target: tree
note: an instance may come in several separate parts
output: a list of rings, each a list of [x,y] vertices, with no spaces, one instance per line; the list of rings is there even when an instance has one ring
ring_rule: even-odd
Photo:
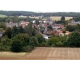
[[[71,47],[80,47],[80,32],[74,32],[70,34],[68,39],[67,44]]]
[[[7,28],[4,33],[3,36],[7,35],[10,40],[12,36],[12,29],[11,28]]]
[[[39,23],[40,25],[39,20],[37,20],[35,21],[36,25],[39,25]]]
[[[29,40],[30,40],[28,36],[25,34],[18,34],[12,38],[12,42],[14,40],[18,40],[22,42],[23,46],[25,46],[29,45]]]
[[[22,50],[22,46],[23,48],[21,41],[17,40],[14,40],[11,45],[11,51],[14,52],[21,52]]]
[[[12,30],[12,37],[14,37],[17,33],[18,35],[19,31],[18,27],[14,26]]]
[[[43,37],[42,35],[38,34],[37,33],[35,37],[38,39],[38,42],[40,46],[42,44],[42,42],[46,42],[46,41]]]
[[[48,29],[53,30],[53,29],[51,25],[50,26],[49,24]]]
[[[10,45],[10,40],[7,36],[3,36],[5,37],[2,37],[1,42],[2,44],[8,46],[6,45]]]
[[[49,39],[47,43],[48,43],[49,46],[56,46],[56,43],[59,42],[59,38],[57,37],[53,37]]]
[[[29,34],[29,36],[32,36],[32,32],[33,28],[32,27],[32,23],[31,22],[28,24],[29,25],[25,27],[25,32]]]
[[[1,28],[5,29],[6,27],[5,23],[0,23],[0,28]]]
[[[66,30],[70,31],[71,32],[75,30],[75,26],[68,25],[66,28]]]
[[[22,26],[19,26],[19,33],[24,33],[24,30]]]
[[[38,44],[38,39],[35,37],[31,37],[29,41],[29,44],[34,46],[38,46],[39,42]]]
[[[56,46],[60,47],[65,46],[64,43],[66,41],[66,37],[53,37],[51,38],[47,41],[47,44],[50,46]]]
[[[65,17],[63,15],[61,18],[61,21],[65,21]]]

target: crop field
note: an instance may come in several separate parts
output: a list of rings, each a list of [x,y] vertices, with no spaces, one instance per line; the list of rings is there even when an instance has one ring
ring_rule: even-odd
[[[80,48],[58,48],[58,47],[57,48],[54,47],[54,48],[53,47],[37,47],[37,48],[35,48],[31,53],[28,53],[28,54],[23,54],[23,56],[20,56],[17,58],[14,57],[14,58],[12,58],[11,57],[9,58],[9,57],[4,57],[6,54],[4,56],[1,56],[1,55],[0,56],[1,56],[0,58],[0,60],[80,60]],[[17,55],[15,54],[15,56]],[[4,57],[4,58],[3,57]]]
[[[51,16],[49,17],[53,20],[56,20],[57,21],[61,19],[61,16]],[[73,18],[74,17],[65,17],[65,20],[69,20]],[[37,17],[29,17],[32,18],[39,19],[38,15]],[[43,18],[43,20],[46,20],[46,18]]]
[[[57,21],[61,19],[61,16],[53,16],[49,17],[53,20],[56,20]],[[65,17],[65,20],[69,20],[73,18],[74,17]]]

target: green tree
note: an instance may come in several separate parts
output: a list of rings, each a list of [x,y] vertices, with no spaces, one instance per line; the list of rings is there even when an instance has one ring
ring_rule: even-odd
[[[32,29],[33,31],[32,27],[32,23],[31,22],[28,24],[29,25],[25,27],[25,32],[29,34],[29,36],[32,36]]]
[[[4,33],[3,36],[7,35],[9,39],[10,38],[11,40],[12,34],[12,29],[11,28],[7,28]]]
[[[34,46],[38,46],[39,42],[38,44],[38,39],[35,37],[31,37],[29,41],[29,44]]]
[[[14,37],[17,33],[18,35],[19,31],[18,27],[14,26],[12,30],[12,37]]]
[[[18,40],[22,42],[23,46],[25,46],[29,45],[29,40],[30,40],[28,36],[25,34],[18,34],[12,38],[12,42],[14,40]]]
[[[18,29],[19,29],[19,33],[24,33],[24,28],[21,26],[19,26]]]
[[[61,21],[65,21],[65,17],[63,15],[61,18]]]
[[[22,50],[22,46],[23,48],[21,41],[17,40],[14,40],[11,45],[11,51],[14,52],[21,52]]]
[[[37,20],[35,21],[36,25],[39,25],[39,23],[40,25],[39,20]]]
[[[49,24],[48,29],[53,30],[53,29],[51,25],[50,26]]]
[[[0,23],[0,28],[6,29],[6,27],[5,23]]]
[[[10,40],[7,36],[3,36],[5,37],[2,37],[1,42],[3,45],[9,46],[10,44]]]
[[[69,32],[75,31],[75,26],[68,25],[66,28],[66,30],[71,31]]]
[[[47,42],[47,44],[50,46],[54,46],[61,47],[66,45],[64,44],[66,40],[66,37],[54,37],[50,38]]]
[[[80,32],[74,32],[70,34],[68,39],[67,44],[71,47],[80,47]]]
[[[42,42],[46,42],[46,41],[42,35],[38,34],[37,33],[35,37],[38,39],[38,42],[40,46],[42,44]]]

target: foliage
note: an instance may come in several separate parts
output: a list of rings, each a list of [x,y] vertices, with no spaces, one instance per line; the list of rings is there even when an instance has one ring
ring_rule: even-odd
[[[64,42],[66,41],[66,37],[53,37],[49,39],[47,43],[49,46],[58,46],[59,47],[64,46]]]
[[[67,44],[72,47],[80,47],[80,32],[73,32],[75,33],[71,33],[68,39]]]
[[[21,41],[17,40],[14,40],[11,45],[11,51],[14,52],[21,52],[22,50],[22,45]]]
[[[63,15],[61,18],[61,21],[65,21],[65,17]]]
[[[36,25],[39,25],[39,23],[40,25],[39,20],[37,20],[35,21]]]
[[[35,37],[38,39],[39,47],[43,42],[47,42],[46,41],[43,37],[42,35],[38,34],[37,33]]]
[[[2,37],[1,42],[3,45],[10,46],[10,40],[7,36],[3,36],[5,37]]]
[[[53,30],[53,29],[51,25],[50,26],[49,24],[48,29]]]
[[[12,34],[12,29],[11,28],[7,28],[4,33],[3,36],[7,35],[9,39],[10,38],[11,40]]]
[[[34,48],[35,47],[31,45],[27,45],[29,46],[23,47],[23,51],[25,52],[29,52],[33,50]]]

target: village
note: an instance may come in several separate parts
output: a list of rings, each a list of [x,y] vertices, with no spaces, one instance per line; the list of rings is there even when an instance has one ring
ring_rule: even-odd
[[[65,30],[66,26],[63,24],[57,23],[53,20],[50,18],[45,19],[47,20],[37,20],[39,21],[34,20],[30,21],[32,22],[32,25],[33,29],[34,27],[39,29],[38,33],[39,32],[47,41],[51,36],[68,36],[71,32],[67,30]],[[22,26],[24,28],[31,22],[27,21],[21,20],[19,23],[10,21],[9,22],[5,22],[6,28],[11,28],[15,26],[17,27]],[[80,24],[79,20],[78,22],[75,22],[72,18],[68,23],[67,25],[75,25]],[[3,32],[1,32],[0,34],[0,38],[2,36]],[[23,16],[18,16],[23,18],[24,17],[25,19],[25,16],[21,17]]]

